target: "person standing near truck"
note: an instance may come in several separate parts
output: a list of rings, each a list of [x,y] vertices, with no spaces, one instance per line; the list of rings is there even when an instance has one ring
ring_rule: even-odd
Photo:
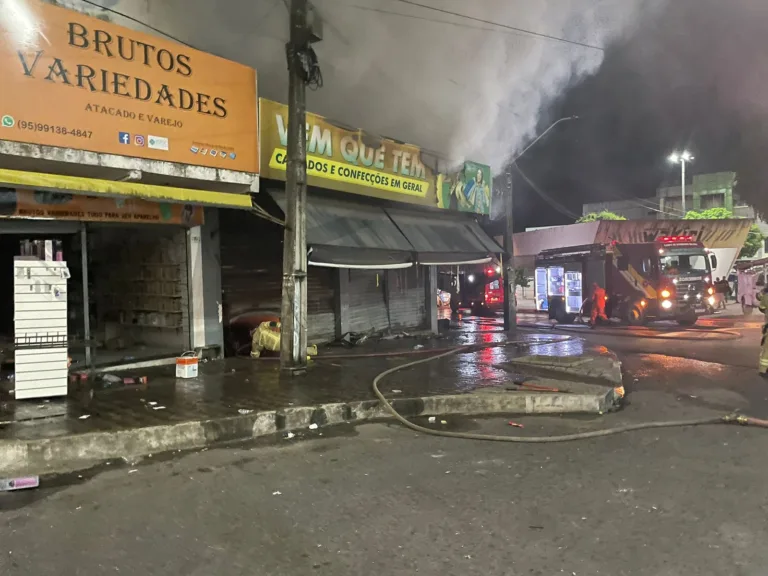
[[[761,294],[760,292],[759,309],[764,315],[764,324],[762,329],[761,352],[759,362],[759,373],[764,377],[768,377],[768,285],[764,285]]]
[[[591,328],[595,327],[598,318],[602,321],[608,321],[605,311],[606,301],[606,291],[596,283],[593,283],[592,304],[590,323]]]

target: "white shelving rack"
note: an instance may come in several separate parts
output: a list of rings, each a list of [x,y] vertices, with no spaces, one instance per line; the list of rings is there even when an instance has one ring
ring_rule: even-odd
[[[21,256],[14,259],[15,399],[48,398],[67,395],[68,371],[67,307],[67,281],[70,276],[66,261],[46,261],[31,257]]]

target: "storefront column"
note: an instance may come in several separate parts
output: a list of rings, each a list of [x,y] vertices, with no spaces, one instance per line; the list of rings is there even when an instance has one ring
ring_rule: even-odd
[[[192,349],[212,349],[216,352],[215,356],[223,356],[223,332],[221,295],[222,291],[221,279],[220,229],[217,209],[207,208],[205,212],[204,225],[191,228],[188,232],[188,255],[190,318],[190,339]]]
[[[425,266],[425,301],[427,317],[427,328],[434,334],[438,334],[438,318],[437,295],[437,266]]]
[[[335,317],[335,336],[339,338],[350,331],[349,288],[349,270],[345,269],[338,269],[336,276],[336,287],[334,299]]]
[[[89,278],[88,261],[87,238],[87,225],[82,222],[81,229],[81,263],[82,271],[83,303],[84,335],[85,359],[85,364],[88,369],[92,366],[91,344],[90,310],[89,299]]]

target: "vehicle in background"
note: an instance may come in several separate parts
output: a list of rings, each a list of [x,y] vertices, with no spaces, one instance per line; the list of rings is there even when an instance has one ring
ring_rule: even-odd
[[[674,320],[685,326],[696,324],[698,313],[710,309],[715,303],[712,271],[717,265],[717,258],[690,236],[662,237],[654,243],[620,244],[599,244],[543,251],[536,259],[535,282],[535,297],[538,310],[548,312],[550,318],[562,323],[572,323],[577,316],[588,316],[591,310],[592,285],[596,283],[607,291],[606,315],[638,326],[652,320]]]

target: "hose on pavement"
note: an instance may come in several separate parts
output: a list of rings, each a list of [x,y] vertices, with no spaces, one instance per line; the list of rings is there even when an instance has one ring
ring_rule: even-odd
[[[722,424],[738,424],[743,426],[750,425],[768,429],[768,420],[761,420],[733,413],[721,416],[695,419],[640,423],[593,431],[555,436],[528,437],[507,435],[492,435],[463,432],[455,432],[431,429],[412,422],[398,413],[379,389],[380,382],[393,373],[422,364],[434,361],[462,352],[470,352],[488,345],[462,347],[394,367],[380,373],[373,380],[373,391],[385,409],[399,422],[408,428],[417,432],[443,437],[476,440],[519,443],[556,443],[610,436],[640,430],[680,427],[687,427]],[[550,344],[564,341],[559,340],[551,342],[514,341],[494,344],[497,346],[505,346],[526,344],[531,345]]]

